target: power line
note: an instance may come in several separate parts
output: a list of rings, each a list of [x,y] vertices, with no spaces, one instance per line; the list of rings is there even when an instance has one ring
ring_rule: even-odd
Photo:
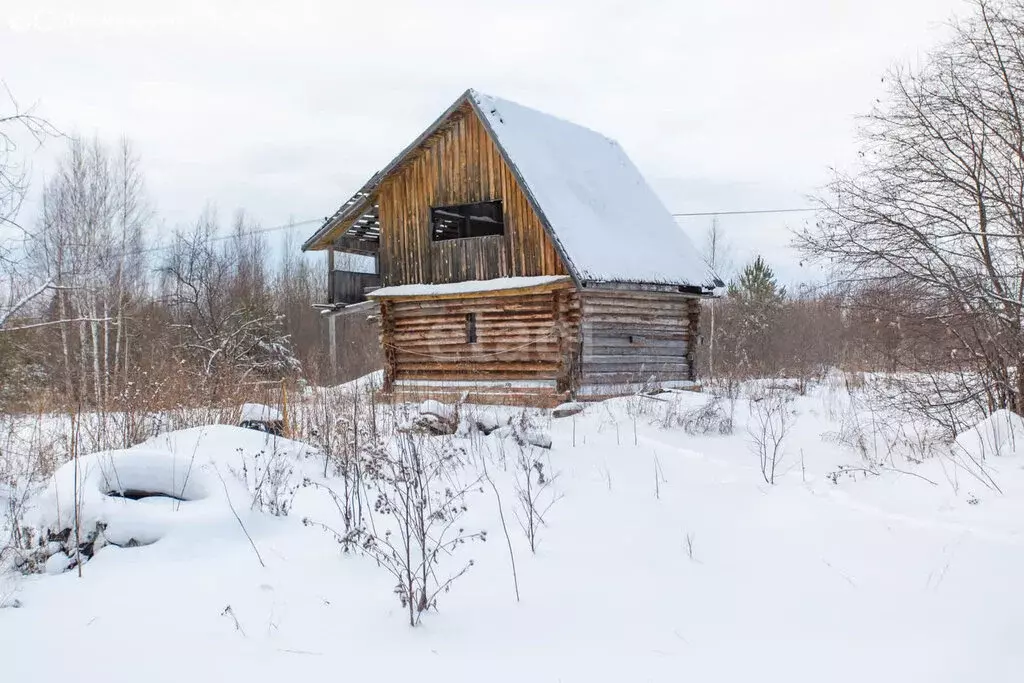
[[[256,229],[252,230],[237,232],[210,238],[209,242],[217,242],[239,237],[244,237],[270,233],[294,228],[317,223],[322,223],[323,219],[318,218],[312,219]],[[161,246],[151,247],[134,252],[139,254],[155,252],[165,250],[173,245],[163,245]]]
[[[818,210],[811,207],[797,207],[793,208],[742,210],[732,210],[701,212],[675,213],[670,214],[674,217],[700,217],[730,215],[746,215],[769,214],[813,212]],[[239,237],[245,237],[276,232],[314,224],[322,224],[324,219],[320,218],[314,218],[295,222],[213,237],[209,241],[217,242]],[[152,253],[168,249],[172,245],[163,245],[143,249],[133,253]]]
[[[772,214],[785,213],[813,212],[819,210],[812,207],[798,207],[796,208],[764,209],[748,210],[732,210],[683,213],[673,213],[672,217],[697,217],[705,216],[738,215]]]

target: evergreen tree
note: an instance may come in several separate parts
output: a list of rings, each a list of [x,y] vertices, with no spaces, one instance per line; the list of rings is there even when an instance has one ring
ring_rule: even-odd
[[[780,305],[786,294],[784,287],[779,287],[776,277],[771,267],[759,255],[742,270],[738,280],[730,283],[729,292],[730,297],[740,297],[748,302],[763,305]]]
[[[731,341],[735,347],[734,354],[740,361],[740,365],[750,371],[769,373],[774,370],[776,362],[774,351],[773,334],[786,293],[784,287],[780,287],[772,269],[759,255],[741,271],[738,279],[729,284],[729,298],[735,305],[736,323]],[[753,367],[752,357],[762,359],[757,364],[765,367]]]

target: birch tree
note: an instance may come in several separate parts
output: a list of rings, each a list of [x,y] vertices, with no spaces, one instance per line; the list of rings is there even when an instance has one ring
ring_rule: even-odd
[[[724,236],[717,215],[712,220],[705,237],[704,252],[703,256],[706,266],[716,278],[721,278],[723,271],[729,267],[729,248],[725,242]],[[715,376],[714,362],[715,358],[716,325],[717,301],[713,298],[708,303],[710,329],[709,330],[708,359],[708,373],[709,379],[714,380]]]
[[[116,372],[124,363],[126,311],[130,297],[139,295],[142,284],[142,235],[148,214],[138,162],[126,140],[113,153],[98,140],[85,141],[73,139],[44,190],[41,215],[30,253],[37,279],[51,283],[54,293],[49,319],[59,328],[65,387],[70,396],[104,406],[110,397]]]

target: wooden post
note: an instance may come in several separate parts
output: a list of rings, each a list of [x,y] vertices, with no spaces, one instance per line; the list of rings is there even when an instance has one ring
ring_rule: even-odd
[[[282,417],[282,435],[286,438],[291,438],[291,431],[289,427],[289,421],[287,393],[285,381],[282,377],[281,382]]]
[[[396,372],[396,354],[394,346],[394,327],[393,304],[386,300],[382,300],[380,304],[380,316],[381,341],[384,360],[384,380],[382,390],[386,393],[391,393]]]
[[[333,247],[329,247],[327,250],[327,303],[335,304],[333,286],[333,272],[335,269],[335,253]]]
[[[687,301],[688,323],[688,333],[686,359],[687,359],[689,376],[691,381],[696,381],[697,377],[694,365],[694,351],[697,341],[699,330],[700,300],[696,298],[692,298]]]
[[[336,328],[337,326],[337,313],[331,312],[325,316],[325,322],[327,326],[328,346],[329,360],[331,371],[331,382],[337,382],[338,378],[337,334]]]

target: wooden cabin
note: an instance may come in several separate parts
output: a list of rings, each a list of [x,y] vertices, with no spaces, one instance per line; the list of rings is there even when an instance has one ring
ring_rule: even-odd
[[[687,237],[618,144],[594,131],[517,104],[469,90],[382,170],[377,173],[305,242],[302,249],[327,251],[331,274],[330,309],[341,312],[366,297],[378,306],[385,375],[384,392],[398,399],[468,396],[470,401],[554,404],[571,397],[588,399],[626,394],[651,385],[695,387],[693,359],[701,297],[712,295],[713,280]],[[335,268],[336,251],[374,259],[379,281]],[[338,282],[371,283],[360,292]]]

